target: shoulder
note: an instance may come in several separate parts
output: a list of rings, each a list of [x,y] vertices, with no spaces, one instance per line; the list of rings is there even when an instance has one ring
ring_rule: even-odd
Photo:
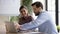
[[[48,12],[49,11],[44,11],[43,13],[42,11],[40,15],[43,16],[50,16]]]
[[[46,11],[45,12],[41,12],[41,15],[40,13],[38,17],[41,19],[49,19],[50,17],[49,13]]]
[[[31,15],[27,17],[31,20],[34,20],[32,16]]]
[[[30,18],[33,18],[32,15],[28,14],[29,19]]]
[[[28,16],[31,18],[32,18],[32,16]]]

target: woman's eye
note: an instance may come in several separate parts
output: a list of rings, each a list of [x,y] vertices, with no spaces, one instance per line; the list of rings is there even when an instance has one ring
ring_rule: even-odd
[[[24,11],[25,13],[25,10]]]

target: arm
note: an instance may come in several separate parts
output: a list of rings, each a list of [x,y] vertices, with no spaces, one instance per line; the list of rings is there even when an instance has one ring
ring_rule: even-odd
[[[38,16],[36,20],[32,21],[29,23],[24,24],[19,28],[22,30],[27,30],[35,28],[39,26],[44,23],[46,23],[44,22],[48,20],[47,14],[40,14],[42,15]]]

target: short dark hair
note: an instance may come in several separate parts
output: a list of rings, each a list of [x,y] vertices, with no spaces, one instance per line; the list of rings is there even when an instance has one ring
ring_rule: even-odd
[[[32,6],[36,5],[37,8],[41,7],[43,10],[43,4],[40,2],[38,1],[34,3],[33,2]]]
[[[24,8],[27,9],[27,7],[22,5],[19,9],[19,11]]]

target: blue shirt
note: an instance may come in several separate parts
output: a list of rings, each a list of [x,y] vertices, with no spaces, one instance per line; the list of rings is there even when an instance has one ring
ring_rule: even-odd
[[[21,30],[27,30],[31,29],[38,28],[39,32],[43,32],[49,34],[58,34],[56,27],[56,25],[53,21],[52,23],[52,20],[48,13],[46,12],[41,12],[38,16],[36,20],[32,21],[29,23],[24,24],[21,26]]]

